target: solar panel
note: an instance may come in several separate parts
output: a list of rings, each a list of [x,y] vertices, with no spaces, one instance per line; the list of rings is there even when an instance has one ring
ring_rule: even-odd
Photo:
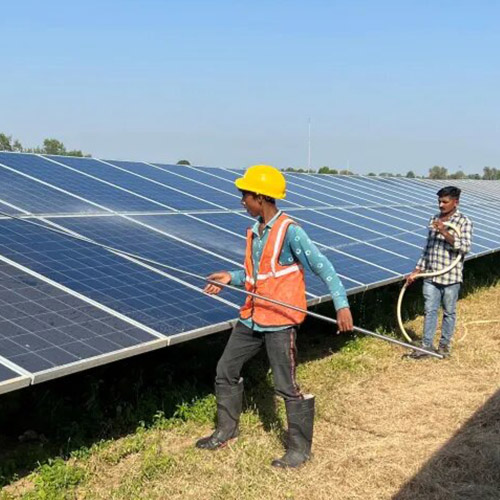
[[[4,221],[0,249],[4,257],[38,273],[59,284],[71,289],[105,305],[122,314],[126,314],[165,335],[183,331],[207,324],[202,314],[195,315],[195,311],[211,310],[213,319],[229,319],[235,315],[227,299],[215,301],[188,284],[192,279],[188,278],[180,282],[129,260],[87,243],[49,232],[40,227],[27,224],[17,220]],[[123,248],[121,241],[126,234],[130,239],[126,248],[133,251],[140,249],[145,257],[156,257],[158,252],[169,256],[166,263],[178,264],[186,260],[186,269],[197,272],[207,268],[218,268],[227,263],[213,256],[179,244],[166,238],[161,239],[155,232],[148,233],[140,226],[136,228],[125,219],[123,223],[109,218],[97,218],[91,221],[83,218],[58,220],[60,224],[87,236],[98,236],[102,242]],[[226,295],[231,299],[233,292]],[[29,242],[37,242],[34,246]]]
[[[233,183],[242,171],[151,163],[11,153],[0,153],[0,217],[0,392],[9,391],[89,367],[226,329],[236,317],[244,295],[227,290],[217,297],[203,295],[203,276],[214,270],[242,268],[246,229],[254,222],[243,209]],[[333,263],[349,294],[399,280],[412,269],[426,240],[428,219],[436,210],[436,192],[444,183],[429,180],[289,173],[287,177],[287,198],[279,203],[305,229],[312,240]],[[473,248],[468,258],[500,250],[500,182],[475,183],[463,181],[462,211],[471,217],[475,225]],[[319,279],[306,274],[309,303],[329,300],[327,289]],[[119,250],[113,252],[91,241]]]
[[[21,175],[34,182],[36,186],[42,185],[56,190],[61,194],[71,193],[71,197],[90,204],[102,210],[103,204],[111,211],[128,211],[155,210],[159,206],[138,195],[130,193],[125,189],[117,187],[106,181],[97,179],[89,174],[80,173],[70,167],[62,165],[60,161],[33,155],[13,155],[7,159],[2,158],[2,163],[14,169]]]
[[[24,272],[22,267],[2,256],[0,266],[0,366],[2,366],[2,382],[20,382],[14,379],[24,374],[23,380],[26,384],[55,376],[59,373],[70,373],[84,367],[81,361],[93,358],[91,366],[104,362],[140,352],[147,346],[148,350],[154,348],[161,347],[167,343],[124,317],[110,315],[106,308],[89,300],[62,286],[55,286],[47,279],[38,277],[32,272]],[[0,388],[0,393],[13,386],[4,383]]]
[[[228,193],[204,182],[196,180],[194,175],[183,175],[182,170],[178,167],[171,170],[151,164],[134,162],[113,161],[109,161],[108,164],[113,165],[115,169],[120,168],[128,173],[128,183],[135,183],[136,177],[148,179],[147,183],[151,186],[152,181],[169,194],[172,193],[176,197],[184,197],[183,204],[177,203],[173,203],[178,210],[186,209],[190,210],[203,209],[215,209],[219,208],[224,210],[233,209],[238,203],[238,197],[233,193]],[[150,189],[146,185],[146,190]]]

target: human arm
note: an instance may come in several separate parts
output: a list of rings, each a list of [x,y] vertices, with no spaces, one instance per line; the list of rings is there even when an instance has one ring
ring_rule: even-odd
[[[406,285],[409,286],[416,280],[418,276],[422,271],[421,269],[417,268],[416,267],[406,278]]]
[[[415,269],[406,277],[406,285],[409,286],[417,279],[418,275],[425,271],[427,266],[427,262],[429,253],[429,246],[428,241],[423,251],[421,256],[417,262]]]
[[[455,237],[455,235],[450,232],[451,230],[446,226],[444,222],[439,219],[434,219],[432,223],[432,228],[441,234],[448,244],[455,248],[455,242],[460,239]]]
[[[455,221],[449,226],[444,222],[436,218],[432,222],[433,229],[439,233],[454,250],[465,255],[465,254],[469,252],[471,248],[472,238],[472,228],[473,230],[472,222],[466,217],[462,216],[457,223]],[[456,231],[454,226],[458,226],[458,231]]]
[[[470,251],[472,243],[472,238],[473,226],[472,222],[468,217],[464,217],[460,225],[460,234],[455,237],[453,245],[454,250],[458,251],[464,255]]]
[[[208,280],[217,281],[223,284],[230,284],[236,286],[243,286],[246,278],[246,274],[244,268],[239,270],[231,271],[220,271],[210,274],[207,278]],[[203,291],[209,294],[219,294],[223,288],[222,286],[219,286],[212,283],[208,283],[205,287]]]
[[[431,234],[431,230],[428,233],[427,240],[425,246],[422,251],[421,255],[416,264],[415,268],[406,278],[406,285],[409,286],[414,282],[419,274],[425,271],[428,267],[428,261],[430,248]],[[430,230],[433,223],[434,218],[431,218],[429,228]]]
[[[337,315],[337,324],[339,332],[353,331],[353,321],[351,313],[349,307],[344,307],[336,311]]]
[[[229,284],[231,281],[231,276],[230,272],[224,271],[221,271],[210,274],[207,278],[207,280],[216,281],[222,284]],[[218,294],[222,291],[223,287],[215,284],[216,283],[207,283],[203,291],[208,294],[214,294],[214,295]]]
[[[345,289],[331,262],[321,252],[311,240],[300,226],[294,225],[290,225],[287,232],[287,240],[292,256],[296,258],[305,268],[307,268],[319,277],[326,285],[332,297],[337,316],[339,331],[351,331],[353,326],[352,318]]]

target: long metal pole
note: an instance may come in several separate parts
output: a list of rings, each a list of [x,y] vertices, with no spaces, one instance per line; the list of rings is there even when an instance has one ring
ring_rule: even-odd
[[[96,241],[90,238],[70,232],[65,228],[64,230],[57,228],[48,226],[10,214],[0,211],[0,215],[29,224],[75,239],[89,243],[107,250],[114,253],[119,254],[139,260],[155,266],[161,267],[211,283],[218,286],[226,288],[263,300],[291,309],[295,310],[330,323],[337,324],[337,321],[332,318],[318,314],[308,310],[248,291],[244,289],[228,284],[223,284],[217,281],[208,279],[200,275],[135,254],[103,244]],[[443,356],[435,352],[424,349],[359,327],[354,326],[353,331],[359,332],[391,343],[417,351],[422,352],[442,360]]]
[[[262,296],[244,289],[242,289],[232,285],[224,284],[214,280],[206,279],[209,283],[234,290],[268,302],[301,312],[310,316],[334,324],[339,323],[334,319],[302,308],[267,297]],[[371,331],[365,329],[360,327],[354,326],[353,331],[361,333],[404,347],[430,355],[439,359],[443,359],[442,355],[436,352],[424,349],[420,347]]]

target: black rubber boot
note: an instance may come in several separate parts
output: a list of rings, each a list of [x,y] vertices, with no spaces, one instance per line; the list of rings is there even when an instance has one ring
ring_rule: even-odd
[[[287,445],[287,449],[285,454],[282,458],[273,460],[271,465],[276,467],[289,468],[294,468],[299,466],[310,459],[313,434],[314,410],[314,396],[308,395],[302,400],[295,400],[285,401],[288,422]]]
[[[238,427],[240,415],[242,410],[243,392],[243,379],[241,378],[236,386],[226,385],[216,385],[215,389],[217,404],[217,427],[213,434],[207,437],[199,439],[196,443],[197,448],[212,450],[216,450],[225,447],[230,440],[236,438],[239,434],[239,429]]]

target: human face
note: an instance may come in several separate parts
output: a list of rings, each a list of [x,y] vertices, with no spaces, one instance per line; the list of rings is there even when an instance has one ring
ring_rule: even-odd
[[[458,200],[449,196],[438,197],[439,208],[442,216],[452,215],[453,213],[456,209],[458,205]]]
[[[261,215],[262,203],[260,197],[254,193],[243,191],[242,194],[241,202],[247,211],[252,217],[256,217]]]

